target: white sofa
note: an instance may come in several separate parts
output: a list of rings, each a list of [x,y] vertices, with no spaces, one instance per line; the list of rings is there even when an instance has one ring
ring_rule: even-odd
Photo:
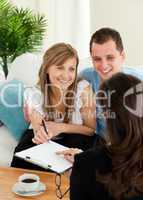
[[[3,126],[1,127],[0,128],[0,166],[10,166],[11,161],[14,149],[17,143],[16,139],[11,135],[8,129],[4,126]]]
[[[10,70],[7,79],[7,81],[9,81],[13,79],[17,79],[22,81],[26,86],[34,86],[37,81],[38,74],[39,68],[41,64],[41,56],[40,54],[34,55],[36,54],[26,53],[19,57],[14,61],[10,67]],[[10,166],[11,161],[13,154],[14,149],[17,144],[17,141],[12,135],[7,128],[4,125],[0,127],[0,166]],[[0,84],[2,84],[4,80],[1,74],[0,79]]]
[[[27,53],[17,58],[12,64],[8,77],[8,81],[14,79],[14,78],[18,79],[22,81],[28,86],[34,86],[37,81],[38,74],[39,68],[41,65],[41,58],[42,58],[41,54],[34,55],[34,54]],[[10,166],[11,161],[13,154],[14,149],[17,143],[16,139],[12,136],[8,129],[4,126],[0,127],[0,166]],[[83,70],[82,66],[89,66],[90,62],[91,61],[87,58],[83,60],[82,60],[79,65],[79,71],[82,70]],[[143,69],[143,66],[138,66],[138,67]]]

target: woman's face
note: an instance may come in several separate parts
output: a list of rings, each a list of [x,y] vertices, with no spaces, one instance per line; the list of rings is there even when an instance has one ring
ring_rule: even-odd
[[[77,62],[75,58],[70,58],[68,59],[62,64],[57,66],[58,65],[52,65],[48,68],[47,72],[49,76],[50,82],[50,83],[54,85],[52,86],[57,86],[62,89],[64,90],[68,89],[69,86],[74,82],[76,75],[76,66]]]

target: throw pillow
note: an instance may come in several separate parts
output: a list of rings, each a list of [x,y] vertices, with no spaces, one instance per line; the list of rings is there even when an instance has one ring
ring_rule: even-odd
[[[23,98],[24,86],[22,82],[18,80],[14,79],[12,80],[7,82],[7,80],[4,84],[0,85],[0,119],[8,128],[13,136],[18,140],[19,140],[22,135],[27,128],[28,128],[29,124],[24,118],[23,107]]]

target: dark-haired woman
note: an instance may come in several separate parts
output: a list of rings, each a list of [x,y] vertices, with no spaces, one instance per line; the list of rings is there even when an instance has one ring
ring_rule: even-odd
[[[107,123],[107,135],[108,140],[104,141],[97,137],[97,142],[95,148],[81,153],[79,153],[77,149],[70,149],[66,152],[62,152],[69,161],[73,157],[74,153],[76,154],[71,176],[70,181],[70,200],[97,200],[103,200],[138,200],[143,199],[143,83],[138,79],[130,75],[126,75],[122,73],[118,73],[108,80],[102,83],[100,90],[103,90],[100,94],[100,104],[105,115]]]

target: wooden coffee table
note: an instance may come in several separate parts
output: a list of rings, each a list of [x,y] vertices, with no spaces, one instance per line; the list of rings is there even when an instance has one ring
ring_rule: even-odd
[[[29,199],[40,200],[57,200],[55,189],[56,189],[55,182],[55,175],[54,173],[42,172],[39,171],[22,169],[14,168],[9,167],[9,168],[0,167],[0,199],[3,200],[22,200],[26,199],[31,200]],[[44,183],[46,186],[46,191],[43,193],[39,195],[31,197],[24,197],[17,195],[11,191],[13,186],[17,181],[19,176],[23,174],[24,173],[34,173],[38,175],[40,177],[40,181]],[[63,175],[62,178],[62,188],[61,186],[62,191],[64,191],[68,188],[69,184],[68,178],[67,177]],[[63,196],[63,200],[68,200],[69,198],[69,192],[64,198]]]

